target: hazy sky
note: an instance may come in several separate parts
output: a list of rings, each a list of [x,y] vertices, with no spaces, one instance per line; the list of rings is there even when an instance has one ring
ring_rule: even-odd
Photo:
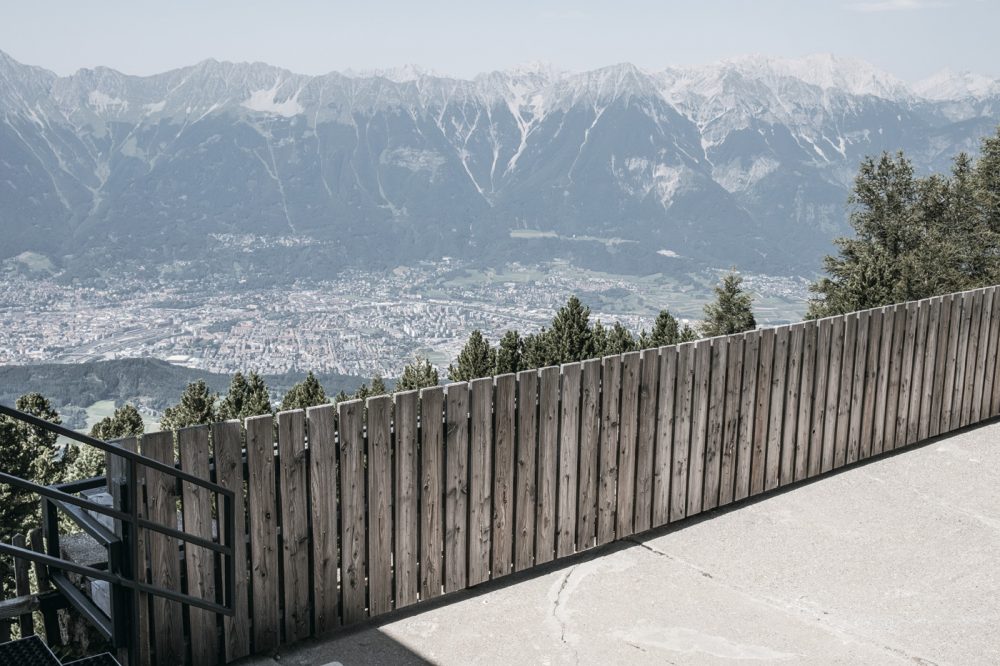
[[[67,74],[79,68],[106,65],[128,73],[147,74],[192,64],[206,58],[237,61],[263,61],[309,75],[335,70],[384,68],[413,63],[459,77],[539,59],[568,70],[584,70],[625,61],[649,68],[709,62],[747,52],[789,57],[824,51],[863,58],[905,80],[916,80],[947,66],[1000,78],[1000,0],[580,0],[570,2],[537,0],[449,1],[435,0],[366,2],[190,0],[61,0],[3,1],[0,24],[0,48],[20,61]]]

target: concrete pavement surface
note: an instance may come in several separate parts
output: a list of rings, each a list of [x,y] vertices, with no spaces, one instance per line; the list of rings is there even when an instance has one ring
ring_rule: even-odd
[[[645,534],[620,543],[405,611],[385,621],[288,647],[276,656],[250,660],[254,665],[399,664],[715,664],[734,662],[808,664],[1000,664],[1000,423],[994,422],[834,474],[759,500],[710,513],[687,524]]]

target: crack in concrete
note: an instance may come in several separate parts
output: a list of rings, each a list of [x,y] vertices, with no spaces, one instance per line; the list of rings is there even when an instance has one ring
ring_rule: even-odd
[[[575,663],[579,664],[579,654],[575,646],[566,640],[566,628],[567,624],[559,615],[559,611],[564,602],[563,595],[569,582],[570,578],[580,565],[576,565],[569,569],[561,582],[554,601],[551,615],[559,625],[560,629],[560,641],[572,650],[574,655]]]

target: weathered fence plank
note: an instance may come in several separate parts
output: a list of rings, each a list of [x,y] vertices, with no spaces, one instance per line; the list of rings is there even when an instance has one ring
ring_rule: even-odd
[[[917,314],[913,358],[913,365],[909,396],[908,419],[905,444],[909,445],[917,441],[920,418],[920,409],[923,392],[923,370],[926,354],[927,331],[930,305],[929,300],[924,300],[917,304]]]
[[[809,454],[812,431],[813,406],[816,389],[816,375],[817,349],[819,341],[819,329],[817,320],[804,323],[803,335],[798,417],[795,450],[794,481],[800,481],[808,477],[809,469]]]
[[[391,541],[386,543],[386,556],[393,552],[392,564],[395,577],[395,608],[401,608],[416,602],[418,598],[419,584],[418,569],[419,547],[418,536],[419,524],[418,507],[420,479],[418,469],[419,460],[417,419],[418,413],[418,390],[395,393],[392,397],[392,407],[387,396],[383,409],[387,416],[393,410],[395,419],[395,438],[391,463],[386,470],[395,470],[395,484],[391,475],[386,478],[386,495],[390,494],[394,485],[395,496],[389,499],[389,505],[395,510],[395,519],[385,536],[394,534],[394,548]],[[372,455],[372,433],[369,429],[369,459]],[[372,489],[369,485],[369,506],[372,505]],[[386,433],[387,448],[390,442],[388,429]],[[374,522],[369,518],[369,532]]]
[[[639,352],[631,352],[622,355],[623,366],[622,377],[620,430],[618,452],[617,498],[616,515],[616,538],[620,539],[634,533],[633,521],[635,502],[636,455],[641,364],[641,358]]]
[[[756,404],[759,350],[761,331],[751,331],[743,335],[744,360],[741,387],[740,418],[735,479],[734,500],[742,500],[749,495],[754,432],[756,420],[755,412]]]
[[[989,353],[989,344],[990,326],[993,319],[993,298],[994,286],[983,290],[982,298],[982,308],[976,358],[974,365],[975,371],[975,378],[973,384],[972,404],[970,410],[970,423],[977,423],[982,419],[982,411],[983,396],[986,390],[985,384],[987,360]]]
[[[780,480],[783,435],[782,430],[784,423],[787,373],[790,338],[790,331],[788,326],[782,326],[775,329],[774,355],[771,379],[770,412],[768,420],[768,431],[766,445],[764,490],[770,490],[779,486]]]
[[[420,453],[421,460],[420,513],[420,599],[427,600],[441,595],[443,590],[443,541],[444,523],[443,502],[445,482],[444,431],[444,390],[439,386],[420,390],[420,428],[421,432]]]
[[[615,536],[616,489],[618,469],[617,454],[620,424],[621,389],[621,355],[616,355],[603,358],[601,432],[601,439],[599,457],[597,519],[597,545],[611,542]]]
[[[646,349],[641,352],[641,370],[639,394],[638,433],[636,460],[634,530],[638,533],[650,529],[652,517],[652,504],[656,423],[658,402],[657,385],[659,370],[659,353],[657,349]]]
[[[812,398],[813,404],[812,409],[807,476],[810,478],[819,475],[822,469],[823,449],[823,436],[826,420],[828,377],[830,366],[830,353],[832,330],[832,319],[822,319],[817,322],[817,351],[815,365],[815,387]]]
[[[754,433],[752,443],[752,447],[750,495],[757,495],[763,492],[765,486],[766,466],[766,449],[769,431],[770,418],[770,403],[772,391],[773,363],[775,344],[775,329],[763,329],[761,333],[758,361]]]
[[[721,475],[721,458],[725,411],[728,338],[719,336],[712,341],[711,362],[706,438],[705,445],[705,464],[702,509],[707,510],[716,508],[719,504]]]
[[[677,378],[676,397],[677,402],[672,447],[672,466],[670,486],[670,522],[682,519],[686,516],[688,489],[688,466],[690,449],[692,413],[692,397],[695,390],[695,343],[689,343],[678,346]]]
[[[213,494],[206,488],[186,482],[182,484],[182,504],[183,526],[185,533],[209,540],[213,540]],[[205,548],[184,543],[184,554],[188,594],[210,601],[214,601],[216,588],[214,554]],[[195,426],[177,431],[178,446],[181,469],[203,479],[210,479],[209,426]],[[206,610],[189,607],[189,631],[192,661],[199,664],[216,662],[218,658],[216,615]]]
[[[860,442],[861,438],[862,420],[864,412],[864,396],[871,311],[866,310],[857,314],[857,329],[851,392],[850,417],[846,458],[846,464],[854,463],[859,459],[861,448]]]
[[[938,347],[935,359],[935,368],[933,378],[933,388],[931,408],[929,418],[928,437],[936,437],[942,430],[942,425],[944,418],[945,402],[950,399],[950,392],[946,394],[947,377],[950,365],[953,373],[953,365],[949,364],[951,331],[953,318],[954,299],[952,295],[943,296],[940,308],[938,339]]]
[[[482,378],[470,381],[470,475],[469,498],[470,517],[469,524],[469,586],[476,585],[489,579],[491,546],[492,451],[493,445],[492,416],[493,378]]]
[[[893,354],[893,342],[896,313],[894,308],[888,306],[882,309],[882,327],[880,335],[879,364],[879,371],[876,381],[877,391],[872,448],[872,455],[877,455],[882,453],[886,446],[887,438],[887,426],[888,403],[890,399],[889,388],[889,380]]]
[[[468,579],[467,566],[468,477],[469,455],[468,402],[468,384],[463,382],[446,385],[446,481],[445,518],[445,546],[444,591],[449,592],[466,588]]]
[[[518,572],[533,566],[534,556],[535,524],[536,514],[536,469],[538,422],[538,370],[526,370],[517,374],[518,393],[517,404],[518,431],[517,442],[516,501],[515,512],[515,547],[514,568]]]
[[[786,372],[784,403],[784,422],[782,428],[779,481],[781,485],[787,485],[795,481],[796,445],[800,395],[804,340],[804,324],[792,325],[789,331],[789,348]]]
[[[367,455],[365,461],[367,476],[367,520],[368,606],[370,616],[378,616],[393,609],[393,461],[390,437],[392,413],[392,397],[385,395],[367,398],[365,411],[367,415]],[[395,559],[398,587],[401,579],[405,579],[407,591],[415,587],[415,580],[403,572],[415,556],[414,550],[406,553],[409,557],[401,561],[399,548]],[[401,469],[410,461],[401,461],[397,451],[397,463]],[[413,480],[410,476],[410,501],[416,503],[412,491]],[[401,512],[406,510],[401,506],[396,509]],[[400,526],[399,532],[407,528]],[[399,425],[397,421],[397,439]]]
[[[516,378],[512,373],[495,377],[495,405],[494,410],[495,432],[494,459],[493,463],[492,556],[491,577],[496,578],[510,573],[512,569],[514,512],[514,465],[516,426],[515,416]]]
[[[837,429],[834,440],[834,455],[833,464],[834,468],[840,468],[846,464],[849,435],[853,384],[853,376],[857,346],[858,317],[854,314],[845,316],[844,327],[844,343],[839,384],[839,392],[837,412]]]
[[[958,374],[958,364],[960,344],[960,331],[962,316],[963,301],[962,294],[954,294],[952,297],[948,327],[947,351],[942,398],[939,433],[943,434],[950,431],[952,427],[953,413],[960,408],[955,399],[956,387],[960,385],[960,380]]]
[[[312,578],[314,627],[317,635],[327,634],[339,625],[338,546],[339,527],[338,520],[338,508],[339,484],[337,470],[337,445],[335,433],[336,409],[332,404],[308,408],[306,414],[308,431],[310,499],[312,523],[311,527],[313,563]]]
[[[312,584],[309,573],[309,529],[308,466],[305,447],[305,413],[301,410],[282,412],[278,414],[278,440],[280,467],[280,493],[283,569],[282,592],[284,596],[284,616],[285,638],[286,642],[294,642],[308,637],[310,633],[310,591]]]
[[[675,399],[677,368],[677,346],[671,346],[660,349],[660,375],[658,379],[659,391],[658,395],[656,444],[654,458],[655,468],[653,482],[653,508],[652,523],[653,527],[659,527],[668,523],[669,519],[672,444],[675,425]]]
[[[702,512],[705,460],[705,450],[708,424],[711,366],[711,339],[695,342],[695,387],[693,395],[691,434],[691,441],[688,465],[687,517]]]
[[[361,400],[341,401],[337,406],[338,412],[340,455],[341,524],[341,569],[342,615],[344,624],[351,624],[367,617],[366,604],[366,582],[367,570],[365,524],[366,499],[365,494],[365,447],[363,427],[364,404]]]
[[[535,560],[536,564],[550,561],[554,558],[558,471],[558,441],[560,374],[558,367],[548,367],[540,370],[538,468],[538,478],[536,528],[537,532]]]
[[[13,568],[15,587],[15,592],[18,597],[27,597],[31,595],[30,582],[30,564],[27,559],[13,558]],[[18,622],[22,638],[35,635],[32,612],[25,612],[18,617]],[[19,533],[13,536],[12,545],[19,548],[26,548],[26,536]]]
[[[593,546],[596,538],[598,466],[598,457],[600,445],[601,411],[600,385],[601,381],[601,359],[592,359],[583,362],[582,377],[582,394],[578,500],[577,549],[582,550]]]
[[[912,389],[913,358],[916,344],[916,334],[917,304],[913,302],[906,305],[904,309],[906,316],[903,332],[903,343],[899,373],[899,400],[897,410],[893,448],[901,448],[905,443],[908,432],[910,396]]]
[[[982,418],[994,417],[1000,410],[1000,386],[998,386],[998,362],[1000,362],[1000,288],[993,288],[993,316],[990,329],[988,354],[986,364],[985,388],[983,397],[982,412]]]
[[[182,604],[154,595],[152,634],[158,664],[182,664],[185,659],[182,612]],[[177,592],[181,591],[179,550],[177,539],[151,530],[147,536],[150,558],[151,581],[153,585]],[[151,469],[146,469],[147,512],[150,522],[177,529],[177,491],[174,477]],[[167,431],[144,435],[142,439],[142,454],[163,463],[174,466],[174,433]],[[273,502],[270,511],[274,510]]]
[[[859,447],[859,459],[866,459],[872,455],[877,395],[877,380],[879,372],[879,362],[884,310],[880,309],[869,310],[868,339],[865,364],[864,391],[862,414],[861,437]]]
[[[564,364],[561,369],[562,373],[559,460],[559,479],[558,484],[556,556],[563,557],[575,552],[575,541],[577,524],[577,507],[578,481],[577,476],[579,461],[581,383],[582,367],[580,363]]]
[[[833,318],[831,329],[830,358],[826,386],[826,400],[822,447],[822,457],[821,472],[825,473],[834,468],[835,441],[839,415],[840,382],[845,339],[845,320],[841,317]]]
[[[984,294],[982,290],[976,290],[970,294],[972,304],[967,337],[967,348],[964,375],[965,379],[962,397],[962,407],[959,422],[959,427],[965,427],[970,423],[976,378],[980,328],[983,308],[983,298]]]
[[[721,453],[719,505],[723,506],[732,502],[734,497],[737,461],[737,451],[739,439],[740,393],[743,371],[744,339],[741,335],[728,338],[724,423]],[[670,413],[672,419],[672,407]]]
[[[940,377],[936,375],[941,305],[942,298],[931,298],[928,307],[925,353],[922,366],[922,384],[917,437],[919,441],[928,438],[935,385],[940,383]]]

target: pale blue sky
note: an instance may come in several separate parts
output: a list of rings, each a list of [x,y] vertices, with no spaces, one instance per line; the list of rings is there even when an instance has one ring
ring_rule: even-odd
[[[488,2],[431,0],[379,2],[296,0],[277,2],[221,0],[97,0],[85,2],[76,0],[3,0],[0,10],[0,48],[20,61],[67,74],[81,67],[105,65],[133,74],[148,74],[195,63],[206,58],[239,61],[263,61],[301,73],[318,74],[334,70],[384,68],[413,63],[460,77],[540,59],[567,70],[585,70],[626,60],[647,68],[704,63],[748,52],[787,57],[823,52],[863,58],[903,79],[914,81],[947,66],[1000,78],[1000,2],[993,0],[641,0],[590,1],[505,0]]]

